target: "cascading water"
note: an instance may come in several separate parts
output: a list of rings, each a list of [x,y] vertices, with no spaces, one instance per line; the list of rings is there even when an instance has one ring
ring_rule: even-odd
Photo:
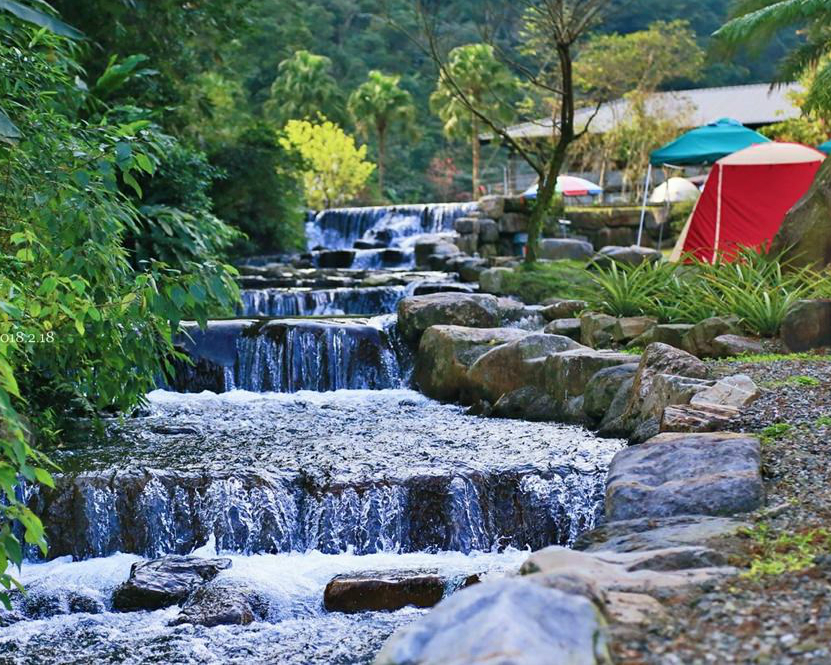
[[[397,286],[308,290],[271,289],[245,290],[241,292],[242,304],[238,315],[245,317],[324,316],[385,314],[394,312],[398,302],[412,291],[415,284],[405,286]]]
[[[452,230],[454,221],[460,217],[470,214],[477,209],[477,203],[443,203],[374,207],[329,209],[319,212],[312,221],[307,222],[306,233],[309,248],[350,249],[359,240],[384,246],[406,246],[404,240],[418,235]]]

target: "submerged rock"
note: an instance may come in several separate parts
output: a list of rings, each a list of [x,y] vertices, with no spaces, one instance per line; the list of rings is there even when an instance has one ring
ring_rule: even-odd
[[[231,560],[223,558],[207,559],[191,556],[168,555],[152,561],[135,563],[131,568],[129,579],[113,591],[113,607],[119,611],[154,610],[183,602],[193,590],[216,577],[221,571],[231,567]]]
[[[435,293],[427,295],[405,298],[398,303],[398,327],[404,339],[413,342],[418,341],[424,331],[435,325],[450,325],[477,328],[496,328],[500,322],[500,307],[496,297],[486,294],[446,293]]]
[[[445,591],[446,581],[439,576],[436,571],[411,571],[396,570],[375,572],[370,571],[353,574],[338,575],[327,584],[324,593],[324,606],[327,611],[350,613],[373,611],[394,611],[409,605],[424,608],[435,606],[442,598]]]
[[[197,588],[188,598],[178,616],[170,622],[170,625],[192,624],[210,627],[221,625],[246,625],[265,618],[267,613],[267,604],[254,590],[239,586],[237,582],[228,582],[218,584],[210,584]]]
[[[376,658],[375,665],[448,665],[452,663],[479,665],[502,663],[514,665],[551,665],[556,662],[572,665],[610,665],[612,661],[609,655],[605,622],[596,606],[585,597],[566,593],[521,579],[507,579],[479,584],[454,594],[442,602],[424,617],[393,634]]]
[[[698,434],[681,434],[663,433],[640,445],[630,447],[617,453],[611,464],[607,480],[606,499],[606,516],[611,521],[648,517],[663,517],[686,514],[725,516],[753,511],[763,503],[764,491],[761,476],[761,454],[759,440],[752,436],[728,433]]]

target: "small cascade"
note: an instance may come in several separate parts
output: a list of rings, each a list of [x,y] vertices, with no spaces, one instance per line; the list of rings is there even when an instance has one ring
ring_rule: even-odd
[[[452,230],[454,221],[460,217],[470,214],[477,209],[477,203],[442,203],[393,206],[329,209],[319,212],[306,228],[309,248],[351,249],[357,240],[380,247],[406,246],[406,239],[418,235]]]
[[[180,364],[169,386],[180,392],[223,392],[238,389],[256,392],[294,392],[302,390],[329,391],[344,389],[365,389],[374,390],[401,387],[406,383],[411,364],[409,352],[398,339],[394,324],[389,317],[379,319],[329,320],[274,320],[259,322],[244,319],[212,322],[204,332],[194,326],[183,346],[193,361],[192,365]]]
[[[265,316],[270,317],[297,316],[328,316],[385,314],[394,312],[398,302],[409,293],[414,285],[404,286],[361,287],[314,290],[295,290],[277,289],[243,290],[241,294],[242,304],[238,315],[245,317]]]
[[[551,544],[570,544],[581,531],[591,527],[602,509],[604,473],[586,473],[571,468],[548,470],[528,468],[507,471],[440,473],[425,472],[402,478],[380,478],[346,483],[302,474],[256,471],[234,473],[184,472],[149,469],[86,473],[58,478],[57,490],[39,490],[29,501],[47,526],[51,557],[70,555],[75,559],[108,556],[119,551],[152,557],[167,553],[188,553],[214,539],[219,550],[246,554],[317,551],[329,554],[353,550],[356,554],[450,550],[463,552],[486,551],[508,547],[536,549]]]

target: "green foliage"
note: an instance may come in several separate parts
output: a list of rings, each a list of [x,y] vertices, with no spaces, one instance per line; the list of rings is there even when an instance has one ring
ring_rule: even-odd
[[[795,360],[804,361],[811,361],[828,362],[830,357],[822,356],[809,352],[799,352],[801,353],[779,354],[775,353],[763,354],[745,354],[725,359],[726,362],[747,363],[769,363],[781,361],[791,361]]]
[[[588,274],[583,263],[578,261],[563,260],[551,262],[539,262],[531,264],[524,263],[504,277],[502,295],[515,295],[527,304],[536,304],[553,297],[566,298],[581,298],[589,282]]]
[[[291,119],[304,120],[313,120],[326,111],[333,120],[338,121],[343,117],[341,95],[337,83],[331,74],[332,61],[327,57],[313,54],[305,50],[300,50],[279,64],[277,76],[272,85],[269,99],[264,106],[265,113],[282,127]]]
[[[220,218],[241,229],[247,237],[236,241],[235,252],[246,254],[266,252],[287,252],[302,248],[304,239],[304,220],[302,184],[300,178],[302,162],[294,151],[286,149],[272,130],[264,125],[258,125],[244,131],[227,143],[215,146],[211,160],[223,173],[222,177],[214,181],[211,192],[216,212]]]
[[[17,498],[18,482],[52,484],[49,461],[32,447],[34,429],[47,436],[62,415],[79,411],[92,414],[103,409],[127,410],[139,402],[176,355],[171,339],[185,316],[204,322],[212,307],[232,307],[238,296],[230,268],[219,262],[217,239],[195,237],[198,246],[169,264],[152,257],[137,264],[126,245],[132,238],[141,241],[151,221],[140,209],[143,186],[161,166],[160,147],[176,148],[140,110],[92,103],[88,90],[77,82],[82,73],[68,41],[45,30],[34,31],[15,23],[7,24],[0,48],[0,101],[20,135],[19,141],[0,145],[0,162],[4,174],[0,189],[0,487],[5,499],[0,510],[0,584],[8,590],[13,582],[8,566],[20,564],[22,550],[11,527],[19,522],[25,541],[46,550],[41,523]],[[193,211],[205,203],[190,196]]]
[[[739,533],[750,541],[750,555],[749,570],[744,574],[748,577],[757,578],[767,575],[780,575],[787,572],[802,570],[811,566],[816,556],[831,551],[831,531],[825,528],[804,529],[794,533],[777,531],[765,523],[760,523],[751,528],[744,528]]]
[[[415,118],[415,109],[411,94],[399,87],[400,77],[386,75],[376,70],[369,72],[368,80],[355,89],[348,99],[348,109],[358,129],[366,135],[370,130],[376,133],[378,152],[378,170],[379,186],[383,196],[384,188],[385,159],[388,132],[397,128],[407,130],[411,129]]]
[[[795,375],[779,381],[775,381],[768,384],[768,387],[781,387],[785,386],[796,387],[804,387],[806,388],[817,387],[821,385],[821,381],[814,377],[806,375]]]
[[[793,426],[787,423],[776,423],[762,429],[760,433],[760,438],[763,445],[766,445],[782,438],[788,434],[793,430]]]
[[[297,151],[304,162],[303,182],[306,202],[313,210],[341,206],[355,197],[365,186],[375,167],[365,159],[367,150],[366,146],[357,147],[353,138],[332,122],[327,120],[316,124],[303,120],[290,120],[284,128],[285,136],[279,140],[284,149]]]
[[[592,277],[594,289],[586,295],[592,307],[616,316],[651,315],[662,321],[677,323],[695,323],[711,316],[738,316],[747,332],[763,336],[775,336],[788,310],[800,299],[820,296],[828,287],[828,276],[821,276],[808,269],[786,271],[778,259],[765,253],[743,248],[731,263],[721,261],[714,264],[699,262],[689,266],[662,263],[650,265],[645,263],[635,267],[614,264],[608,268],[593,270]]]
[[[814,426],[818,428],[826,428],[831,427],[831,416],[827,415],[823,415],[816,419]]]

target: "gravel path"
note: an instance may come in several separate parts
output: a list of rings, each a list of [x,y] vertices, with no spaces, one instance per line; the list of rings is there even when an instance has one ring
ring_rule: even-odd
[[[792,537],[808,543],[810,552],[801,570],[752,576],[744,574],[708,588],[681,593],[666,600],[667,617],[643,629],[618,632],[615,642],[618,662],[628,664],[695,665],[700,663],[807,664],[831,664],[831,536],[817,529],[831,529],[831,358],[819,357],[815,360],[780,360],[762,363],[712,362],[714,375],[746,373],[765,389],[763,395],[732,424],[733,430],[763,433],[763,465],[768,505],[750,518],[756,537],[746,535],[715,541],[712,545],[728,553],[732,564],[747,569],[754,560],[770,563],[799,555]],[[765,547],[760,541],[764,529],[768,534]]]

